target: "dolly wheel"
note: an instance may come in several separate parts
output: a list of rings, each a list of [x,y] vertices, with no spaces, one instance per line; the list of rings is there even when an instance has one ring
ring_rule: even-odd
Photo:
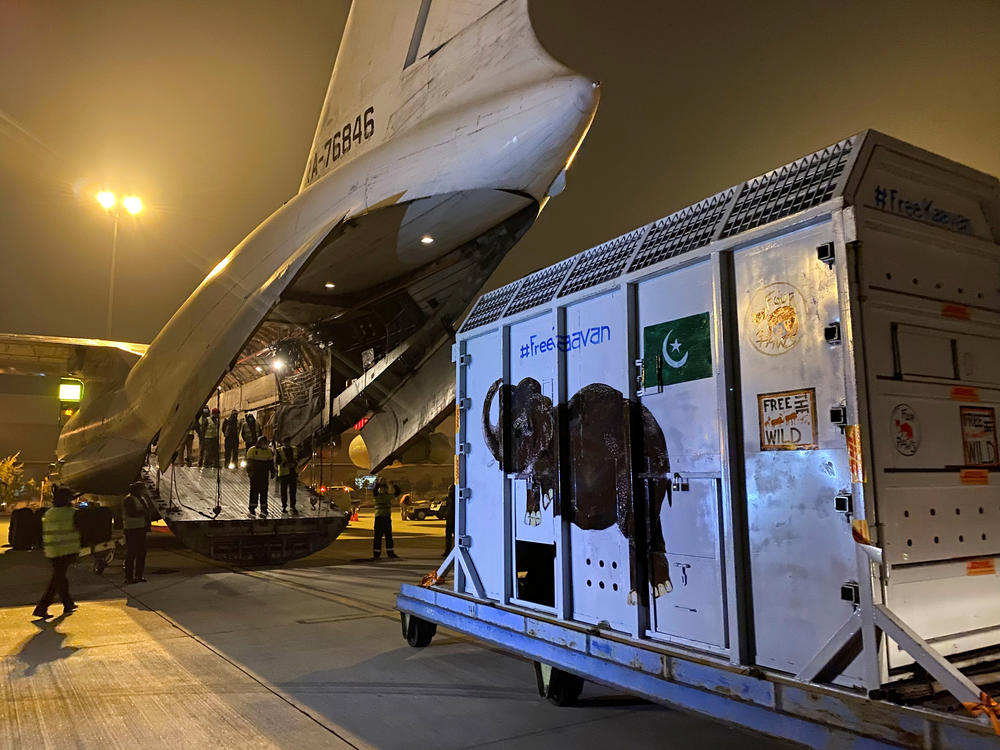
[[[404,636],[411,647],[418,648],[422,648],[428,646],[436,633],[437,623],[428,622],[408,613],[401,613],[401,623]]]
[[[111,556],[111,552],[110,550],[106,552],[95,554],[93,557],[93,569],[95,574],[100,575],[103,573],[106,568]]]
[[[540,695],[556,706],[571,706],[576,704],[582,692],[584,682],[583,678],[554,667],[534,661],[534,666],[538,691]]]

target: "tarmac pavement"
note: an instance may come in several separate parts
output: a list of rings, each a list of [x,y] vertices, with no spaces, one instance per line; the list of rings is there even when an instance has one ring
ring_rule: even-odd
[[[746,749],[792,747],[703,718],[658,706],[587,683],[580,707],[556,708],[537,695],[531,664],[442,629],[426,649],[411,649],[402,638],[394,600],[400,583],[417,581],[441,562],[444,521],[393,522],[399,560],[371,562],[371,512],[350,526],[327,550],[277,568],[241,569],[213,562],[185,549],[164,529],[149,535],[148,583],[124,586],[120,560],[98,577],[84,560],[73,567],[70,584],[80,610],[44,623],[32,619],[31,611],[47,580],[49,567],[41,553],[5,550],[0,560],[0,747],[37,748],[360,748],[457,750],[461,748],[611,748]]]

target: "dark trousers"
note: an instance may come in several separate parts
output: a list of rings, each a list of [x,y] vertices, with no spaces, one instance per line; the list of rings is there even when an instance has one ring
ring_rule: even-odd
[[[250,478],[250,487],[249,506],[250,512],[255,512],[259,501],[262,513],[267,514],[268,477],[266,477],[262,480]]]
[[[204,467],[215,468],[219,468],[219,445],[217,437],[216,439],[207,439],[201,453],[201,457]]]
[[[185,439],[183,446],[183,458],[184,462],[187,466],[191,466],[193,457],[194,435],[188,435]]]
[[[75,606],[69,590],[67,571],[70,564],[77,559],[77,553],[49,559],[52,566],[52,574],[48,586],[37,605],[36,612],[45,612],[58,593],[59,597],[64,609]]]
[[[390,515],[376,516],[374,522],[373,557],[380,557],[383,535],[385,538],[385,547],[388,554],[394,552],[392,533],[392,520]]]
[[[145,528],[125,529],[126,551],[124,563],[125,575],[126,580],[131,581],[143,578],[147,546],[146,536],[147,532]]]
[[[279,476],[278,480],[280,488],[282,507],[284,511],[289,505],[292,510],[296,510],[296,500],[297,476],[293,474]]]
[[[225,453],[224,460],[224,464],[227,468],[231,465],[235,466],[238,459],[238,439],[226,439],[224,446]]]

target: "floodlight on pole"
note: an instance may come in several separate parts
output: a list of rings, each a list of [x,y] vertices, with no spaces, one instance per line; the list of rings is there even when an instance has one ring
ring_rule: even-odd
[[[138,196],[132,195],[127,196],[119,203],[116,194],[110,191],[104,190],[96,194],[96,200],[114,220],[114,224],[111,254],[108,303],[106,327],[106,338],[110,340],[112,336],[112,323],[114,292],[115,271],[119,223],[121,216],[121,205],[131,215],[137,215],[143,208],[143,202]]]

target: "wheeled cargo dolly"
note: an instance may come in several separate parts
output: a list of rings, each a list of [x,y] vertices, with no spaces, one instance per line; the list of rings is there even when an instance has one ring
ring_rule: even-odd
[[[91,557],[92,571],[100,576],[115,558],[123,559],[125,551],[122,533],[115,532],[111,540],[81,547],[79,558]]]
[[[997,179],[869,130],[482,296],[460,329],[455,346],[457,425],[456,549],[422,586],[404,586],[397,601],[410,645],[427,645],[437,623],[538,662],[539,686],[554,703],[571,700],[581,677],[813,746],[959,748],[1000,747],[994,695],[1000,682],[1000,485],[996,414],[1000,401],[1000,192]]]

